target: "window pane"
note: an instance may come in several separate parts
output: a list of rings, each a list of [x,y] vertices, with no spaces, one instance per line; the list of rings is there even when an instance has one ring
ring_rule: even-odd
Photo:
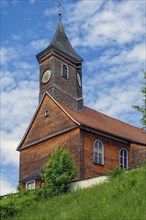
[[[123,169],[127,168],[128,166],[127,167],[128,163],[127,165],[128,154],[126,149],[122,149],[120,152],[120,167]]]
[[[99,149],[102,149],[102,144],[103,143],[99,142]]]
[[[127,152],[128,151],[124,150],[124,157],[127,157]]]
[[[120,157],[120,164],[123,164],[123,159],[124,158]]]
[[[103,158],[99,157],[99,164],[102,164],[102,159]]]
[[[102,147],[104,147],[101,141],[97,140],[94,142],[93,148],[94,147],[93,151],[93,155],[94,161],[95,162],[99,164],[103,164],[103,160],[104,148]],[[95,158],[96,155],[96,160]]]
[[[98,148],[98,153],[101,154],[102,154],[102,148],[100,148],[99,150]]]
[[[35,186],[34,181],[32,182],[27,183],[27,189],[31,189],[30,190],[35,188]]]
[[[102,158],[102,153],[99,153],[98,156]]]
[[[97,156],[94,156],[94,162],[97,163]]]
[[[124,165],[127,166],[127,158],[124,158]]]
[[[98,141],[96,141],[95,143],[95,147],[97,150],[98,146]]]

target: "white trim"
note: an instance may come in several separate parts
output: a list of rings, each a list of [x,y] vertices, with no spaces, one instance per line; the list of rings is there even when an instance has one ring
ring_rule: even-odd
[[[36,185],[35,180],[31,180],[31,181],[26,182],[26,189],[31,190],[36,188]],[[34,187],[30,189],[28,188],[28,184],[30,184],[33,183],[34,185]]]
[[[43,95],[41,100],[32,118],[32,119],[29,124],[26,131],[23,136],[17,148],[16,149],[16,150],[20,150],[19,149],[25,138],[28,133],[32,123],[33,123],[34,120],[39,110],[45,96],[46,95],[48,95],[57,105],[57,107],[58,105],[60,109],[63,110],[64,113],[74,122],[78,125],[80,126],[81,124],[68,114],[66,111],[54,98],[46,91]]]
[[[119,162],[119,166],[121,170],[121,165],[122,165],[122,169],[129,169],[128,168],[128,150],[127,149],[123,147],[123,148],[120,149]],[[124,165],[125,164],[121,164],[121,151],[124,150],[126,151],[126,166],[127,164],[126,168],[123,167]],[[123,156],[122,155],[122,157],[123,157]]]
[[[96,139],[93,144],[93,162],[100,165],[104,165],[104,144],[102,143],[103,142],[98,139]],[[94,157],[95,147],[95,142],[97,142],[97,141],[101,143],[102,145],[102,163],[98,163],[94,161]]]

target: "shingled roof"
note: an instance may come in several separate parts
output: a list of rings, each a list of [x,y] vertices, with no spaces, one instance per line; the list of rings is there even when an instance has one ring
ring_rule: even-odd
[[[76,52],[71,45],[65,32],[64,29],[61,19],[60,19],[56,32],[49,46],[44,50],[37,55],[38,60],[39,59],[47,53],[51,51],[52,50],[54,50],[62,54],[63,56],[63,53],[66,57],[71,58],[76,62],[79,63],[83,61],[83,60]]]
[[[142,144],[146,145],[146,131],[144,134],[144,130],[141,129],[123,122],[121,121],[108,116],[92,109],[84,106],[84,107],[83,111],[79,112],[76,112],[69,108],[65,105],[59,102],[59,103],[66,112],[75,120],[82,125],[86,126],[89,128],[94,129],[101,132],[120,138],[132,143]]]

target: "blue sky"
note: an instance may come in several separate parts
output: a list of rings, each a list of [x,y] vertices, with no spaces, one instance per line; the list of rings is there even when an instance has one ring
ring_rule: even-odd
[[[143,74],[141,69],[146,69],[145,58],[146,60],[145,29],[146,4],[145,0],[82,0],[62,0],[62,20],[65,30],[72,45],[82,58],[84,58],[83,67],[83,88],[84,104],[99,111],[118,119],[139,127],[141,115],[130,107],[134,104],[141,105],[142,96],[139,91],[142,85]],[[4,194],[15,190],[18,183],[19,155],[16,149],[35,111],[38,104],[39,74],[39,66],[35,56],[41,51],[47,47],[53,37],[57,27],[58,21],[57,8],[58,0],[1,0],[1,84],[1,158],[1,193]]]

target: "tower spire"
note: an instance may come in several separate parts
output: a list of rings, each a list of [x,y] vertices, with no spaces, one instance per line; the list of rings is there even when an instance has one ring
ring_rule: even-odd
[[[58,13],[60,20],[61,18],[61,4],[60,0],[58,0]]]

